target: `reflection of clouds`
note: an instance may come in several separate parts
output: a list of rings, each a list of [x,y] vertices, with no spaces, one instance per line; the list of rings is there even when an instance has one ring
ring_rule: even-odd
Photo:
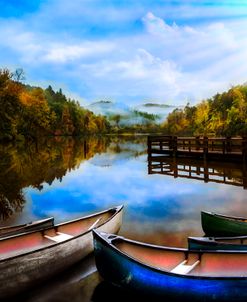
[[[89,162],[94,165],[104,167],[116,165],[121,165],[122,162],[128,160],[131,156],[132,158],[132,154],[127,152],[122,152],[118,155],[114,154],[103,154],[97,155],[92,159]]]
[[[28,190],[30,197],[33,201],[33,211],[36,216],[53,215],[59,221],[81,216],[82,214],[100,210],[123,203],[125,207],[123,230],[133,229],[138,233],[158,230],[169,231],[180,231],[193,229],[200,231],[200,211],[205,210],[238,215],[237,211],[247,215],[247,209],[245,209],[245,196],[246,192],[241,188],[219,184],[210,183],[206,184],[188,179],[176,179],[162,175],[148,175],[147,171],[146,154],[137,158],[123,158],[121,153],[114,155],[116,164],[106,168],[106,167],[91,165],[90,161],[82,163],[79,169],[73,171],[65,176],[62,183],[54,182],[52,186],[45,185],[43,191],[39,192],[33,189]]]
[[[136,157],[146,152],[146,140],[145,138],[145,143],[133,143],[129,142],[121,143],[118,142],[117,144],[113,143],[108,147],[108,152],[95,155],[94,157],[89,160],[90,163],[97,166],[106,167],[119,165],[123,164],[124,161],[129,160],[134,157]]]

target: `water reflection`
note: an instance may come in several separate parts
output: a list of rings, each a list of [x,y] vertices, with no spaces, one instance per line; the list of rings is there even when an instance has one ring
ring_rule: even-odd
[[[54,215],[56,223],[77,217],[123,203],[125,207],[125,222],[122,228],[122,232],[132,238],[153,243],[183,246],[187,246],[186,235],[202,235],[200,223],[200,211],[205,210],[221,212],[226,214],[247,215],[247,210],[245,206],[245,192],[236,186],[229,186],[225,183],[211,182],[206,183],[197,181],[191,178],[173,177],[169,175],[147,173],[146,137],[109,137],[94,137],[78,140],[60,138],[59,141],[49,140],[37,145],[25,146],[21,145],[0,147],[2,169],[0,173],[1,195],[4,201],[0,203],[2,220],[0,224],[15,224]],[[222,170],[228,179],[233,179],[240,184],[243,173],[237,166],[231,166],[227,165],[215,168],[208,165],[208,170],[217,168],[219,174]],[[202,173],[202,168],[198,169],[197,173]],[[177,162],[176,166],[180,168],[181,163]]]
[[[106,138],[89,137],[91,138],[79,140],[75,140],[71,138],[61,138],[46,140],[35,144],[23,145],[25,144],[7,145],[0,145],[0,164],[1,168],[0,173],[0,219],[5,220],[15,213],[22,211],[26,200],[24,195],[23,188],[31,187],[36,189],[41,192],[45,184],[52,185],[55,180],[62,182],[64,176],[69,172],[78,168],[82,161],[92,158],[97,153],[105,152],[108,142]]]
[[[144,143],[146,138],[140,137],[122,137],[120,140],[117,136],[91,137],[79,139],[60,137],[53,139],[48,139],[40,141],[36,144],[16,144],[0,145],[0,221],[4,222],[6,219],[8,224],[12,222],[11,218],[17,213],[22,211],[28,198],[27,196],[31,188],[38,194],[42,193],[46,187],[58,187],[58,183],[62,183],[65,176],[70,173],[79,169],[83,162],[93,159],[89,164],[101,167],[109,167],[130,159],[137,157],[146,152]],[[34,215],[30,219],[37,217],[46,217],[49,213],[33,213]]]
[[[157,173],[148,174],[147,167],[146,137],[122,137],[108,136],[99,138],[95,137],[77,140],[60,138],[59,140],[48,140],[37,145],[5,145],[0,146],[0,192],[1,200],[0,205],[1,225],[16,224],[50,216],[54,216],[56,223],[108,208],[115,205],[124,204],[123,223],[119,233],[128,238],[155,244],[182,247],[187,247],[187,236],[203,236],[200,220],[200,210],[211,211],[237,216],[247,216],[246,193],[243,189],[241,181],[243,173],[234,166],[208,167],[209,169],[214,168],[217,173],[224,172],[227,179],[236,180],[241,186],[229,185],[225,182],[201,181],[186,177],[178,177]],[[71,296],[66,300],[91,301],[89,291],[93,296],[93,290],[100,282],[99,276],[93,273],[71,287]],[[67,288],[69,295],[70,282],[64,281],[67,273],[63,273],[50,292],[56,296],[56,302],[59,296],[66,301],[63,289]],[[100,301],[99,288],[93,298]],[[88,291],[83,300],[83,292],[87,290],[86,284],[90,284]],[[183,164],[179,162],[177,165],[178,169]],[[63,286],[59,286],[60,281]]]
[[[218,162],[213,161],[197,160],[191,158],[163,157],[157,156],[149,157],[148,164],[148,174],[161,174],[171,176],[175,178],[179,177],[184,178],[207,182],[213,182],[237,186],[244,187],[242,188],[247,189],[247,168],[245,164],[239,163],[216,161]]]
[[[90,301],[94,290],[97,284],[99,284],[102,280],[99,275],[96,269],[93,253],[84,259],[65,271],[61,274],[56,276],[51,279],[42,282],[34,288],[33,288],[26,292],[20,294],[16,297],[9,298],[1,302],[52,302],[57,301],[64,302],[71,301],[75,302]]]
[[[187,295],[180,296],[180,297],[172,295],[162,296],[162,298],[147,295],[147,294],[144,295],[139,292],[132,292],[134,291],[129,292],[111,284],[105,281],[101,281],[96,287],[91,298],[91,302],[99,302],[104,301],[113,302],[117,301],[118,302],[133,302],[140,301],[144,302],[148,301],[165,302],[211,302],[215,301],[219,302],[223,302],[223,300],[215,299],[215,297],[209,298],[202,297],[196,298]],[[224,299],[224,301],[233,301],[231,300]],[[242,300],[236,300],[239,301],[244,301]]]

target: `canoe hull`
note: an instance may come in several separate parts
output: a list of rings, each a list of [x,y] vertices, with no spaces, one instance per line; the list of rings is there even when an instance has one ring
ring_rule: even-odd
[[[247,278],[209,278],[203,278],[186,275],[182,275],[174,274],[151,268],[121,253],[117,250],[108,245],[99,237],[94,232],[95,259],[97,268],[101,276],[107,281],[128,291],[151,297],[152,299],[157,298],[166,298],[187,299],[190,301],[205,301],[215,299],[215,300],[220,299],[220,301],[245,301],[247,297]]]
[[[201,250],[199,251],[208,250],[206,251],[213,250],[226,250],[243,251],[247,251],[247,245],[245,244],[240,244],[222,243],[218,242],[208,239],[206,239],[202,237],[201,239],[199,238],[188,238],[188,248],[191,250]]]
[[[60,243],[50,247],[8,259],[8,261],[0,261],[0,268],[1,272],[0,277],[0,298],[11,296],[20,292],[28,288],[36,285],[43,280],[48,279],[52,276],[64,270],[85,257],[93,251],[93,243],[92,230],[84,234],[67,241]],[[122,211],[119,211],[114,217],[98,228],[100,231],[116,233],[119,231],[122,221]]]
[[[213,215],[215,214],[205,212],[201,212],[201,222],[202,228],[204,232],[207,236],[242,236],[247,235],[247,223],[231,219],[229,219],[223,216]]]
[[[25,233],[36,231],[50,227],[52,227],[54,224],[54,218],[52,217],[50,218],[44,219],[39,221],[35,221],[31,223],[22,225],[4,227],[0,228],[0,239],[15,235]]]

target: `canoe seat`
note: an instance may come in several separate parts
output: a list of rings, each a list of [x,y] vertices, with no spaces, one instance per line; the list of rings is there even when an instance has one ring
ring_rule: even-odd
[[[91,230],[96,227],[96,226],[101,219],[101,218],[97,219],[88,229],[89,230]]]
[[[200,262],[199,260],[198,260],[191,265],[189,265],[187,264],[188,260],[187,259],[185,260],[179,264],[174,268],[170,271],[173,273],[180,274],[187,274],[195,268]]]
[[[44,235],[44,237],[51,240],[56,242],[60,242],[64,241],[73,237],[72,235],[67,234],[59,232],[56,232],[57,235],[53,236]]]

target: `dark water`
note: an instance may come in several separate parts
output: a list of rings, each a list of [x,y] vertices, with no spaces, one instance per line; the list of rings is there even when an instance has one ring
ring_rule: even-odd
[[[123,222],[120,234],[130,238],[156,244],[183,247],[187,246],[187,236],[196,236],[203,235],[200,223],[200,211],[205,210],[238,216],[247,216],[246,183],[246,173],[242,165],[232,164],[208,163],[197,161],[165,161],[155,160],[148,163],[146,149],[146,136],[116,138],[118,137],[90,138],[77,140],[61,138],[28,145],[0,145],[0,225],[11,225],[51,216],[55,216],[55,224],[64,221],[121,204],[125,204]],[[112,291],[116,298],[120,294],[118,289],[110,288],[101,279],[95,268],[93,254],[69,270],[23,295],[16,297],[13,301],[102,301],[107,298],[107,293]],[[125,301],[135,300],[133,296],[126,296]]]

